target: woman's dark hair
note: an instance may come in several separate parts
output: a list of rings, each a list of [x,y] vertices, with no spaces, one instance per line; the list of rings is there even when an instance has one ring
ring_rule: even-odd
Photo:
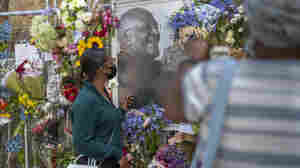
[[[81,57],[80,61],[81,63],[81,77],[84,78],[82,79],[87,78],[88,81],[92,82],[94,79],[96,75],[96,71],[102,66],[104,65],[106,55],[103,49],[95,48],[89,48],[91,49],[87,49]]]

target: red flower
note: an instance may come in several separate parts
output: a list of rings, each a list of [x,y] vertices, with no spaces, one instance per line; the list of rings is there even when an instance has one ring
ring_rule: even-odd
[[[120,20],[116,17],[115,16],[113,23],[113,24],[115,28],[119,28],[120,24]]]
[[[79,89],[74,86],[71,84],[66,84],[64,87],[64,95],[66,98],[68,100],[72,102],[74,102],[79,92]]]
[[[41,134],[43,130],[43,129],[39,124],[39,126],[32,128],[32,133],[37,134]]]
[[[124,147],[122,150],[123,156],[126,156],[128,153],[126,148]]]
[[[64,132],[70,135],[72,135],[72,131],[70,129],[66,128],[64,128]]]
[[[90,33],[89,31],[86,31],[81,34],[85,37],[88,37]]]
[[[103,28],[100,32],[98,31],[94,32],[94,35],[100,37],[105,37],[107,34],[107,30],[108,32],[107,27],[103,27]]]
[[[50,120],[46,120],[44,121],[33,128],[32,127],[32,132],[35,134],[41,134],[46,127],[49,121]]]
[[[4,100],[0,98],[0,110],[4,111],[8,105]]]
[[[66,27],[62,24],[58,26],[55,28],[58,30],[64,30],[65,28]]]
[[[25,64],[29,63],[28,62],[26,59],[24,62],[17,67],[16,72],[20,77],[21,78],[22,78],[22,74],[23,75],[25,71],[25,66],[24,68]]]

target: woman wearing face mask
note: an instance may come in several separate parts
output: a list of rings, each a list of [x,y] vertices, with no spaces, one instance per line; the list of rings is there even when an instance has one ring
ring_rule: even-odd
[[[71,115],[72,122],[73,142],[76,154],[85,156],[79,159],[79,164],[88,164],[89,158],[93,158],[99,161],[104,161],[101,166],[104,168],[110,168],[127,167],[129,166],[127,158],[122,156],[122,149],[123,147],[120,133],[121,131],[121,122],[125,113],[128,109],[128,105],[133,103],[132,99],[128,99],[121,104],[120,108],[116,108],[113,104],[111,99],[105,87],[105,84],[116,76],[116,66],[112,57],[106,55],[102,49],[97,49],[93,48],[85,51],[85,52],[81,59],[81,68],[82,76],[85,80],[78,96],[72,106]]]

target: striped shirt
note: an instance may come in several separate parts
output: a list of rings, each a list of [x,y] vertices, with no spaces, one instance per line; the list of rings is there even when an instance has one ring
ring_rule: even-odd
[[[300,64],[295,61],[278,62],[256,61],[241,61],[232,82],[232,88],[229,95],[229,103],[225,115],[225,124],[223,129],[223,133],[214,168],[300,168]],[[206,145],[209,130],[208,123],[210,117],[209,106],[212,97],[215,93],[216,84],[220,75],[223,75],[223,65],[221,61],[213,61],[215,62],[201,63],[186,74],[183,84],[184,95],[185,99],[185,114],[187,119],[191,121],[202,119],[200,133],[199,143],[202,153],[200,158],[196,158],[201,162]]]

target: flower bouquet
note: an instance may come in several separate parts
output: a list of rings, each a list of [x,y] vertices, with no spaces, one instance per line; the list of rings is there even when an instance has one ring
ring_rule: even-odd
[[[220,10],[222,14],[223,15],[219,18],[216,30],[216,35],[220,43],[218,44],[224,44],[227,46],[234,48],[241,48],[244,46],[245,38],[247,35],[248,31],[246,27],[248,27],[246,25],[248,20],[243,6],[241,5],[237,6],[232,0],[213,0],[209,3],[213,6],[214,6]]]
[[[126,115],[126,119],[123,123],[123,135],[125,139],[125,143],[127,147],[129,152],[134,156],[133,164],[137,167],[144,167],[140,165],[147,165],[151,162],[151,158],[153,157],[160,145],[162,141],[162,130],[170,121],[163,119],[162,112],[164,110],[157,105],[151,105],[138,110],[134,110],[130,112]]]
[[[180,46],[183,46],[188,40],[197,38],[207,40],[214,45],[224,45],[235,48],[239,48],[243,47],[244,43],[244,36],[245,38],[248,32],[246,28],[247,18],[244,9],[242,5],[238,6],[231,0],[194,0],[191,6],[185,6],[179,10],[170,17],[170,25],[175,32],[175,39]]]
[[[90,20],[91,22],[92,14],[91,12],[88,12],[88,4],[86,0],[65,0],[63,1],[62,1],[60,9],[61,9],[60,14],[59,12],[59,17],[64,25],[69,29],[74,30],[84,31],[87,27],[86,23],[87,24]]]
[[[51,52],[53,48],[54,49],[56,45],[57,33],[55,29],[48,21],[48,17],[46,16],[35,16],[32,20],[32,24],[30,32],[32,37],[32,43],[39,49],[44,52]]]
[[[197,5],[193,2],[192,6],[185,6],[174,13],[170,18],[169,23],[175,33],[175,39],[178,43],[182,47],[186,42],[192,38],[198,38],[207,40],[209,37],[211,32],[214,32],[216,28],[217,22],[221,14],[219,9],[209,4],[205,4]]]

